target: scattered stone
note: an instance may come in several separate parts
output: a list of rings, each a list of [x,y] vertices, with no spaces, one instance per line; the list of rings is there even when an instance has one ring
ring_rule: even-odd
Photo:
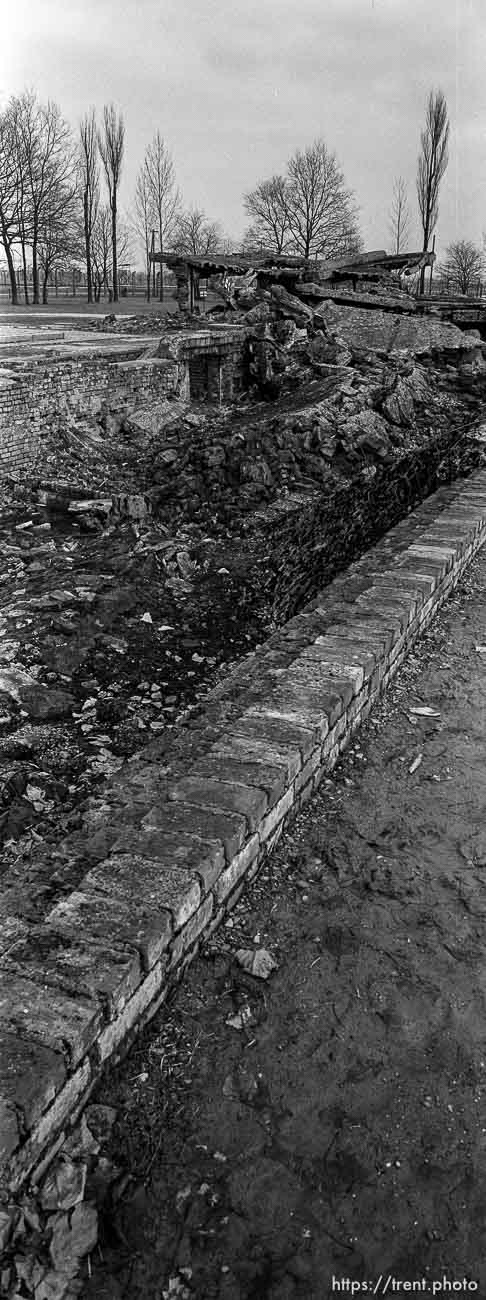
[[[15,1211],[5,1211],[0,1209],[0,1251],[4,1251],[10,1238],[15,1222]]]
[[[272,973],[278,968],[278,964],[265,947],[260,947],[256,949],[241,949],[236,952],[236,958],[240,966],[251,975],[263,980],[267,980]]]
[[[36,684],[37,685],[21,687],[20,696],[22,705],[31,719],[37,723],[49,721],[56,721],[70,716],[75,706],[75,697],[68,692],[60,689],[53,689]]]
[[[103,1104],[91,1103],[87,1107],[84,1113],[84,1118],[89,1130],[96,1140],[97,1143],[102,1144],[108,1140],[110,1136],[117,1116],[117,1112],[115,1108]]]
[[[242,1030],[254,1023],[253,1015],[250,1006],[245,1006],[240,1011],[226,1019],[226,1025],[237,1030]]]
[[[77,1204],[71,1215],[62,1212],[54,1216],[52,1220],[52,1235],[50,1247],[50,1253],[55,1269],[60,1272],[67,1272],[69,1276],[73,1276],[77,1271],[80,1260],[93,1250],[98,1238],[98,1215],[95,1207],[87,1203]]]
[[[309,307],[298,297],[289,293],[281,284],[272,284],[270,292],[273,300],[284,314],[291,319],[298,325],[306,325],[312,322],[313,318],[313,310]]]
[[[43,1209],[50,1212],[57,1210],[69,1211],[83,1199],[87,1172],[87,1164],[75,1162],[64,1155],[49,1172],[43,1187],[40,1202]]]
[[[413,715],[421,716],[426,717],[440,717],[440,713],[428,706],[418,706],[410,707],[410,705],[408,711]]]

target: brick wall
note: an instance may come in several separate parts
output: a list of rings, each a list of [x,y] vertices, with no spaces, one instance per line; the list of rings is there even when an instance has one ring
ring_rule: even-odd
[[[179,368],[179,384],[181,396],[189,400],[232,401],[247,384],[247,350],[246,335],[241,328],[228,326],[223,330],[207,329],[175,336],[164,345],[164,354],[177,360]]]
[[[34,470],[41,456],[43,432],[54,429],[67,418],[99,413],[104,403],[116,410],[140,405],[169,393],[178,391],[179,369],[174,359],[152,359],[148,361],[111,362],[103,359],[91,360],[72,360],[53,363],[36,363],[28,370],[9,371],[0,388],[0,478]]]

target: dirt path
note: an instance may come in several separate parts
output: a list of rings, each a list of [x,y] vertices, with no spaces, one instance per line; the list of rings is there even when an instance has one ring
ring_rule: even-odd
[[[474,647],[486,645],[486,555],[484,551],[397,678],[388,696],[339,766],[279,845],[268,867],[188,973],[185,982],[96,1098],[119,1108],[109,1155],[121,1168],[104,1213],[103,1257],[85,1283],[86,1300],[152,1300],[175,1296],[208,1300],[321,1300],[337,1294],[400,1294],[486,1294],[486,1113],[483,1096],[486,1073],[486,738],[486,655]],[[245,974],[234,957],[238,948],[264,945],[279,964],[267,983]],[[226,1023],[242,1013],[243,1029]],[[425,706],[438,717],[409,712]]]

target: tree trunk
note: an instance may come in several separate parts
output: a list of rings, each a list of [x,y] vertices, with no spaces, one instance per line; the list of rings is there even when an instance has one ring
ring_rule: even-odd
[[[160,274],[159,295],[159,299],[161,303],[164,297],[163,282],[163,264],[161,259],[160,266]],[[162,223],[160,220],[159,225],[159,232],[160,250],[161,256],[163,249],[163,236]]]
[[[429,234],[429,222],[430,218],[427,213],[426,225],[425,223],[423,234],[423,253],[428,252]],[[421,268],[420,277],[420,294],[423,295],[425,291],[425,274],[426,270],[425,266]]]
[[[114,193],[112,205],[112,268],[113,290],[113,301],[118,303],[118,275],[117,252],[117,215],[116,196]]]
[[[24,240],[22,238],[22,268],[24,291],[24,296],[26,305],[29,305],[29,291],[27,270],[26,249]]]
[[[6,257],[10,281],[12,305],[18,305],[18,289],[16,275],[12,256],[11,247],[3,230],[2,233],[2,241]]]
[[[84,218],[84,228],[86,255],[87,283],[87,299],[88,303],[92,303],[93,299],[93,282],[91,258],[91,241],[89,225],[88,192],[86,189],[83,196]]]
[[[420,273],[420,281],[419,283],[420,295],[424,295],[425,289],[425,266],[422,266]],[[423,251],[425,252],[427,251],[426,246]]]
[[[22,273],[25,304],[29,305],[29,289],[27,267],[27,257],[26,252],[28,241],[26,236],[25,227],[23,216],[21,216],[20,225],[20,238],[22,258]]]
[[[44,273],[42,289],[42,301],[43,305],[47,305],[48,299],[48,277],[49,273],[47,267]]]
[[[35,227],[34,228],[32,243],[32,270],[33,292],[33,303],[38,306],[40,302],[39,265],[38,267],[38,233]]]

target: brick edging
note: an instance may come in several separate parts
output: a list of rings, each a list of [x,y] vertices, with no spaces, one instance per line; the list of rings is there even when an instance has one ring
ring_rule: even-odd
[[[148,753],[123,776],[136,794],[133,814],[112,838],[110,856],[86,873],[78,889],[55,906],[35,932],[36,948],[45,958],[31,956],[29,939],[17,917],[6,919],[13,938],[3,958],[0,985],[0,1168],[4,1185],[15,1191],[30,1172],[58,1148],[86,1101],[108,1059],[113,1058],[157,1009],[196,951],[200,939],[215,929],[279,838],[287,822],[306,802],[384,690],[415,640],[453,589],[467,564],[486,539],[486,471],[435,494],[343,574],[233,674],[227,687],[210,693],[205,711],[209,743],[199,758],[190,757],[184,775],[166,785]]]

